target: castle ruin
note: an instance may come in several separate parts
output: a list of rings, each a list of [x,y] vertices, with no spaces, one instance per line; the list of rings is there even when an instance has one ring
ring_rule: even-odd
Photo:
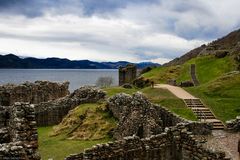
[[[136,65],[132,64],[129,64],[125,67],[119,67],[119,86],[121,86],[126,83],[132,83],[133,80],[136,79],[137,73],[137,69]]]

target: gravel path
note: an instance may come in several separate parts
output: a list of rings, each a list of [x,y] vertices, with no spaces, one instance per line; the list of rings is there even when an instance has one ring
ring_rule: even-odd
[[[240,138],[240,133],[235,133],[227,132],[223,130],[214,130],[213,129],[212,134],[213,135],[207,136],[204,138],[208,141],[205,143],[204,142],[204,146],[210,149],[218,151],[224,151],[228,157],[230,157],[234,160],[240,160],[239,154],[237,150],[238,145],[238,141]]]
[[[197,99],[197,98],[190,94],[186,91],[180,87],[170,85],[166,84],[157,84],[153,87],[158,88],[160,88],[167,89],[171,92],[177,97],[181,99]]]

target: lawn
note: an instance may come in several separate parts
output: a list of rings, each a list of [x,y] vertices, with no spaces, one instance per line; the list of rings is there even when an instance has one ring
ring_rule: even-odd
[[[53,127],[40,127],[38,128],[39,142],[39,149],[42,159],[45,160],[51,159],[56,160],[62,160],[67,156],[74,153],[79,153],[83,151],[84,149],[89,148],[96,144],[100,143],[104,143],[112,140],[108,138],[107,138],[99,140],[88,140],[84,141],[74,140],[66,140],[64,136],[57,136],[51,137],[50,134],[52,133],[53,129]]]

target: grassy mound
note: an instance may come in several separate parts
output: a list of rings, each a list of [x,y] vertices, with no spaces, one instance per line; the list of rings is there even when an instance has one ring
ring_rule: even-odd
[[[85,150],[83,149],[89,148],[96,144],[103,143],[110,141],[112,140],[110,138],[106,138],[99,140],[70,140],[66,139],[65,135],[51,136],[50,135],[53,131],[53,127],[41,127],[39,128],[38,129],[38,134],[39,140],[38,138],[39,147],[39,151],[43,160],[53,159],[54,160],[62,160],[67,156],[74,153],[79,153],[83,151]]]
[[[110,131],[114,129],[116,125],[116,122],[114,118],[108,113],[104,104],[101,104],[95,103],[93,104],[83,104],[79,106],[72,110],[67,114],[59,125],[55,126],[53,131],[52,136],[60,135],[64,135],[68,139],[90,140],[95,140],[100,139],[107,138],[110,133]]]

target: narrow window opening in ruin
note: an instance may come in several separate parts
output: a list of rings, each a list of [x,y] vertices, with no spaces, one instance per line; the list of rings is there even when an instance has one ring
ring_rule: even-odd
[[[138,129],[137,136],[141,138],[143,138],[143,134],[144,130],[143,132],[143,126],[140,126]]]

